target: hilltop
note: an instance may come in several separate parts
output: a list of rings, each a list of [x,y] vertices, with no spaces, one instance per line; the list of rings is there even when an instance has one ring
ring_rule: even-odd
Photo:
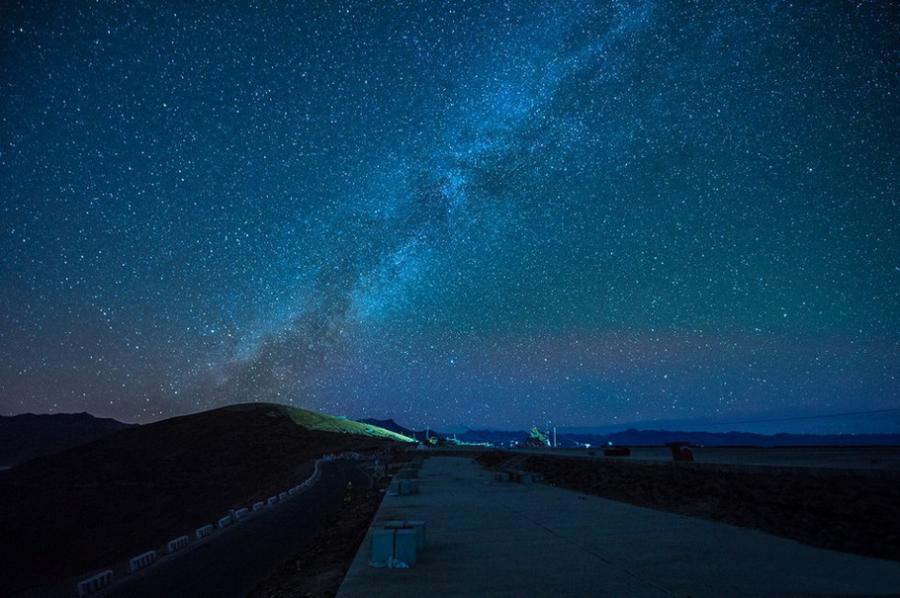
[[[390,425],[379,425],[385,422],[367,420],[355,421],[340,417],[331,416],[312,411],[291,407],[284,407],[289,416],[298,424],[310,430],[348,434],[355,434],[363,436],[401,442],[415,442],[414,435],[415,433],[399,426],[391,420],[385,420]]]
[[[383,419],[367,418],[359,420],[360,422],[389,430],[408,438],[412,438],[420,442],[425,442],[426,431],[418,431],[405,427],[398,423],[393,419]],[[431,432],[432,437],[438,433]]]
[[[101,567],[207,523],[233,507],[261,499],[303,480],[311,473],[314,460],[324,453],[373,450],[396,445],[404,437],[374,426],[274,404],[251,404],[231,406],[126,429],[88,444],[27,462],[9,471],[0,484],[0,552],[14,557],[4,561],[3,582],[22,589]]]

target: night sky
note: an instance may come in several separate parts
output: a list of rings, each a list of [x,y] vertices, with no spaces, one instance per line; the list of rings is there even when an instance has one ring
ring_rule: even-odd
[[[900,218],[898,203],[900,11],[893,2],[399,2],[376,6],[353,2],[3,2],[0,23],[0,413],[86,411],[139,423],[236,402],[272,400],[349,416],[392,417],[410,426],[604,425],[643,421],[724,421],[806,417],[900,407]],[[845,431],[863,431],[899,416],[879,413],[874,419],[790,420],[778,426],[802,432],[836,420]]]

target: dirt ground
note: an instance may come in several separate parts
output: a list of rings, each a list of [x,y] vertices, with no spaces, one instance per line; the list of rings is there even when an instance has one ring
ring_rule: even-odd
[[[716,520],[744,527],[754,528],[823,548],[900,561],[900,483],[895,479],[875,479],[867,476],[842,473],[818,476],[800,473],[756,473],[688,468],[673,463],[641,464],[549,456],[524,456],[496,451],[482,454],[477,460],[489,469],[510,466],[542,474],[546,483],[631,504]]]

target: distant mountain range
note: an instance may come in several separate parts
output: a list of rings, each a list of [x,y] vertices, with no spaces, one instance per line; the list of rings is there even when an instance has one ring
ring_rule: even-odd
[[[770,435],[741,432],[708,432],[628,429],[624,431],[603,434],[558,432],[557,445],[563,447],[572,447],[590,445],[662,446],[672,441],[686,441],[696,446],[757,446],[761,447],[784,446],[855,446],[900,445],[900,434],[832,434],[824,435],[783,433]],[[528,431],[521,430],[515,431],[483,429],[469,429],[451,435],[430,429],[430,436],[453,437],[463,442],[478,443],[489,443],[500,446],[508,446],[515,443],[524,443],[529,437]],[[392,420],[366,419],[360,421],[379,426],[424,441],[425,431],[416,431],[405,427]]]
[[[25,414],[13,416],[0,416],[0,466],[12,466],[39,457],[55,453],[93,441],[108,435],[135,426],[107,418],[98,418],[86,413],[73,414]]]
[[[673,441],[686,441],[698,446],[801,446],[834,445],[841,446],[900,445],[900,434],[835,434],[823,435],[801,434],[778,434],[770,435],[741,432],[709,432],[629,429],[624,431],[602,434],[585,431],[570,432],[560,430],[557,436],[557,445],[564,447],[592,445],[660,446]],[[86,413],[0,416],[0,466],[11,466],[85,444],[126,429],[137,426],[112,419],[95,417]],[[455,433],[429,430],[428,434],[439,438],[452,437],[460,441],[472,443],[489,443],[500,446],[522,443],[528,438],[528,430],[466,429]],[[408,428],[391,419],[364,419],[358,421],[425,442],[426,431]]]

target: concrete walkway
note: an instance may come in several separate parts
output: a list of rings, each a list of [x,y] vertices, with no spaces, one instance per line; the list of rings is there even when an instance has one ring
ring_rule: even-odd
[[[476,596],[619,596],[900,595],[900,563],[818,549],[753,530],[637,507],[539,484],[527,485],[493,481],[487,471],[466,458],[437,457],[426,460],[421,472],[421,493],[409,496],[386,496],[373,525],[385,520],[414,519],[427,521],[427,546],[413,569],[377,569],[369,567],[370,538],[365,539],[340,589],[338,598]]]

